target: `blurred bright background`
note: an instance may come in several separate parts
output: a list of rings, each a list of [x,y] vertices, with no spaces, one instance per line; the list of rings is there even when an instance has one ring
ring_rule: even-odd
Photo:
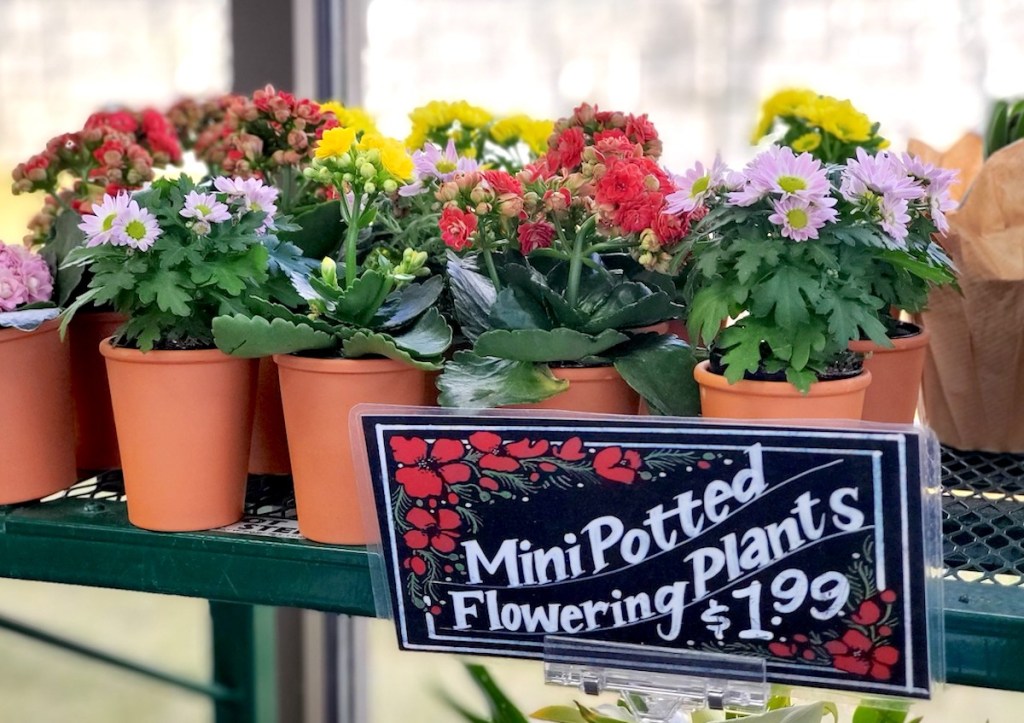
[[[1024,2],[831,0],[327,0],[344,11],[346,43],[333,51],[345,68],[337,100],[367,108],[384,132],[405,137],[409,110],[432,99],[463,99],[501,114],[519,112],[555,119],[585,100],[607,109],[647,112],[665,141],[664,164],[677,173],[719,151],[733,165],[748,159],[760,101],[783,86],[801,86],[851,101],[876,122],[897,150],[914,136],[942,149],[967,131],[981,129],[993,98],[1023,93]],[[50,137],[80,128],[89,113],[110,105],[166,107],[182,96],[210,96],[231,90],[248,93],[270,77],[253,80],[239,57],[268,56],[294,69],[294,85],[275,79],[279,87],[316,97],[309,75],[313,0],[292,0],[292,27],[279,27],[259,16],[273,3],[220,0],[0,0],[0,176],[42,148]],[[0,580],[0,612],[200,678],[210,674],[209,621],[204,601]],[[0,723],[49,723],[55,721],[212,721],[210,705],[187,694],[177,694],[7,633],[0,633]],[[387,621],[368,621],[369,721],[456,720],[436,699],[439,686],[469,702],[475,698],[456,659],[446,656],[396,652],[393,631]],[[946,690],[934,702],[913,708],[928,723],[1019,723],[1024,697],[962,688]],[[543,688],[539,663],[490,662],[500,681],[527,709],[570,699],[569,691]],[[0,183],[0,240],[17,241],[42,198],[10,195],[10,182]],[[239,21],[266,31],[259,40],[239,32]]]

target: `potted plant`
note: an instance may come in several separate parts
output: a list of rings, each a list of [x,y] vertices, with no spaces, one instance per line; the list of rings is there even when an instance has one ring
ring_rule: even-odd
[[[745,418],[795,417],[860,419],[870,374],[861,371],[860,359],[847,349],[850,341],[865,336],[883,345],[888,343],[879,313],[885,303],[866,284],[884,236],[875,220],[844,199],[820,162],[805,153],[798,156],[788,147],[773,146],[753,159],[741,173],[731,173],[718,162],[670,199],[669,212],[682,207],[685,201],[707,209],[707,214],[676,249],[675,264],[689,263],[686,291],[691,300],[688,321],[691,338],[711,346],[711,358],[698,365],[694,373],[701,386],[702,413],[706,416]]]
[[[688,347],[674,336],[649,328],[680,316],[682,309],[674,302],[672,280],[661,273],[671,248],[685,235],[690,218],[685,212],[669,218],[661,213],[671,186],[667,173],[656,164],[660,149],[657,133],[646,117],[604,112],[585,104],[556,124],[547,153],[515,177],[502,170],[466,170],[438,183],[433,195],[443,205],[438,224],[444,241],[453,253],[472,252],[469,262],[454,259],[449,265],[456,317],[471,347],[457,351],[438,379],[442,406],[479,407],[524,405],[617,413],[636,413],[641,395],[658,414],[694,414],[696,398],[688,377],[694,361]]]
[[[257,297],[250,300],[247,311],[219,317],[212,323],[218,347],[242,358],[273,355],[279,371],[300,531],[311,540],[340,544],[365,544],[367,539],[357,498],[355,475],[347,426],[350,407],[363,402],[422,405],[428,401],[427,372],[441,368],[443,356],[451,342],[453,332],[435,306],[443,284],[438,276],[416,284],[412,282],[425,272],[426,253],[409,249],[396,264],[381,254],[361,260],[358,243],[361,231],[373,221],[385,193],[394,193],[411,174],[412,162],[398,141],[367,133],[358,138],[355,128],[328,129],[317,148],[317,157],[306,173],[320,182],[337,184],[346,227],[341,264],[325,258],[318,273],[309,278],[311,297],[303,314]]]
[[[65,328],[78,309],[90,303],[109,304],[128,318],[119,332],[99,345],[106,361],[126,487],[129,521],[143,528],[158,530],[196,530],[222,526],[241,519],[251,430],[255,365],[214,348],[211,322],[216,315],[242,310],[245,298],[266,285],[270,253],[265,242],[272,230],[272,221],[265,209],[272,204],[277,191],[255,180],[217,178],[211,187],[198,187],[185,175],[177,180],[159,179],[144,191],[107,196],[82,218],[87,243],[71,252],[65,264],[87,267],[91,275],[87,290],[69,307],[61,328]]]
[[[346,109],[338,103],[320,104],[267,85],[248,96],[229,94],[201,102],[190,99],[181,99],[167,112],[177,129],[183,146],[190,149],[207,168],[209,177],[224,175],[245,179],[254,178],[270,183],[280,190],[273,212],[294,222],[286,225],[277,224],[279,238],[298,246],[306,256],[318,262],[322,257],[335,255],[341,243],[343,228],[336,188],[302,175],[313,158],[315,145],[325,131],[339,125],[340,120],[370,129],[373,122],[357,109]],[[250,473],[281,475],[291,472],[277,370],[269,356],[260,360],[249,467]]]
[[[52,276],[44,259],[22,245],[6,245],[0,241],[0,395],[6,411],[0,418],[0,505],[12,504],[40,498],[70,486],[76,480],[70,388],[69,352],[58,336],[57,308],[50,302],[53,287]]]
[[[853,340],[850,348],[865,355],[865,366],[872,374],[872,383],[867,392],[863,418],[875,421],[912,423],[915,415],[925,355],[930,336],[927,329],[899,318],[900,310],[915,316],[924,309],[930,289],[956,282],[952,264],[935,238],[949,229],[944,214],[956,206],[949,195],[956,174],[943,171],[906,153],[897,157],[885,150],[889,143],[878,134],[879,127],[849,102],[803,90],[783,90],[765,101],[756,138],[774,129],[781,137],[779,142],[828,164],[845,164],[840,191],[843,201],[858,206],[863,214],[881,221],[874,244],[877,249],[873,272],[864,279],[873,295],[884,300],[878,316],[886,327],[889,344],[879,344],[867,338]]]
[[[30,222],[26,243],[39,248],[55,276],[54,301],[64,307],[81,295],[87,283],[81,267],[63,267],[67,253],[84,242],[84,235],[78,227],[82,218],[104,195],[137,189],[153,179],[155,170],[182,162],[182,152],[171,124],[159,111],[149,108],[139,111],[122,109],[93,113],[80,131],[63,134],[50,140],[44,150],[13,169],[13,193],[44,192],[43,208]],[[118,467],[120,463],[103,358],[98,353],[98,341],[112,334],[125,319],[107,306],[88,306],[77,316],[68,338],[71,357],[71,383],[75,425],[75,452],[78,469],[84,472]]]

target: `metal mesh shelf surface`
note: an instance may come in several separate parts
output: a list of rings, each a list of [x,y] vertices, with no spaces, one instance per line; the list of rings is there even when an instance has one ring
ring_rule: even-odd
[[[943,551],[947,578],[965,581],[987,581],[1009,586],[1024,586],[1024,455],[961,451],[945,446],[942,451],[943,513]]]

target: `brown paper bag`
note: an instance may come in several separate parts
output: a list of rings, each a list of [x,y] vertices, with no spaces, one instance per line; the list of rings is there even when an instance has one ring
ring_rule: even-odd
[[[999,452],[1024,452],[1024,141],[997,151],[982,166],[980,138],[974,152],[963,141],[945,154],[925,155],[928,149],[917,154],[942,166],[960,168],[968,191],[958,211],[950,217],[951,231],[942,243],[958,266],[961,294],[947,288],[934,290],[922,319],[932,334],[923,380],[924,417],[943,443],[960,449]]]

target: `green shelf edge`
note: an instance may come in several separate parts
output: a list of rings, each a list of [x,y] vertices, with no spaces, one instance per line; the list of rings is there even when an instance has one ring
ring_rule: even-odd
[[[155,533],[135,528],[127,521],[126,508],[122,502],[64,499],[38,504],[0,508],[0,577],[65,583],[203,598],[217,601],[302,608],[361,616],[376,615],[370,572],[370,554],[365,548],[324,545],[312,542],[210,531],[193,533]],[[1024,588],[947,580],[943,582],[946,681],[952,683],[1024,692],[1024,667],[1020,663],[1020,652],[1024,647]]]
[[[188,533],[155,533],[133,527],[127,520],[126,506],[121,502],[67,499],[0,509],[0,575],[11,578],[56,582],[196,597],[219,601],[302,608],[373,617],[375,609],[369,570],[370,555],[365,548],[333,546],[302,540],[288,540],[211,531]]]

